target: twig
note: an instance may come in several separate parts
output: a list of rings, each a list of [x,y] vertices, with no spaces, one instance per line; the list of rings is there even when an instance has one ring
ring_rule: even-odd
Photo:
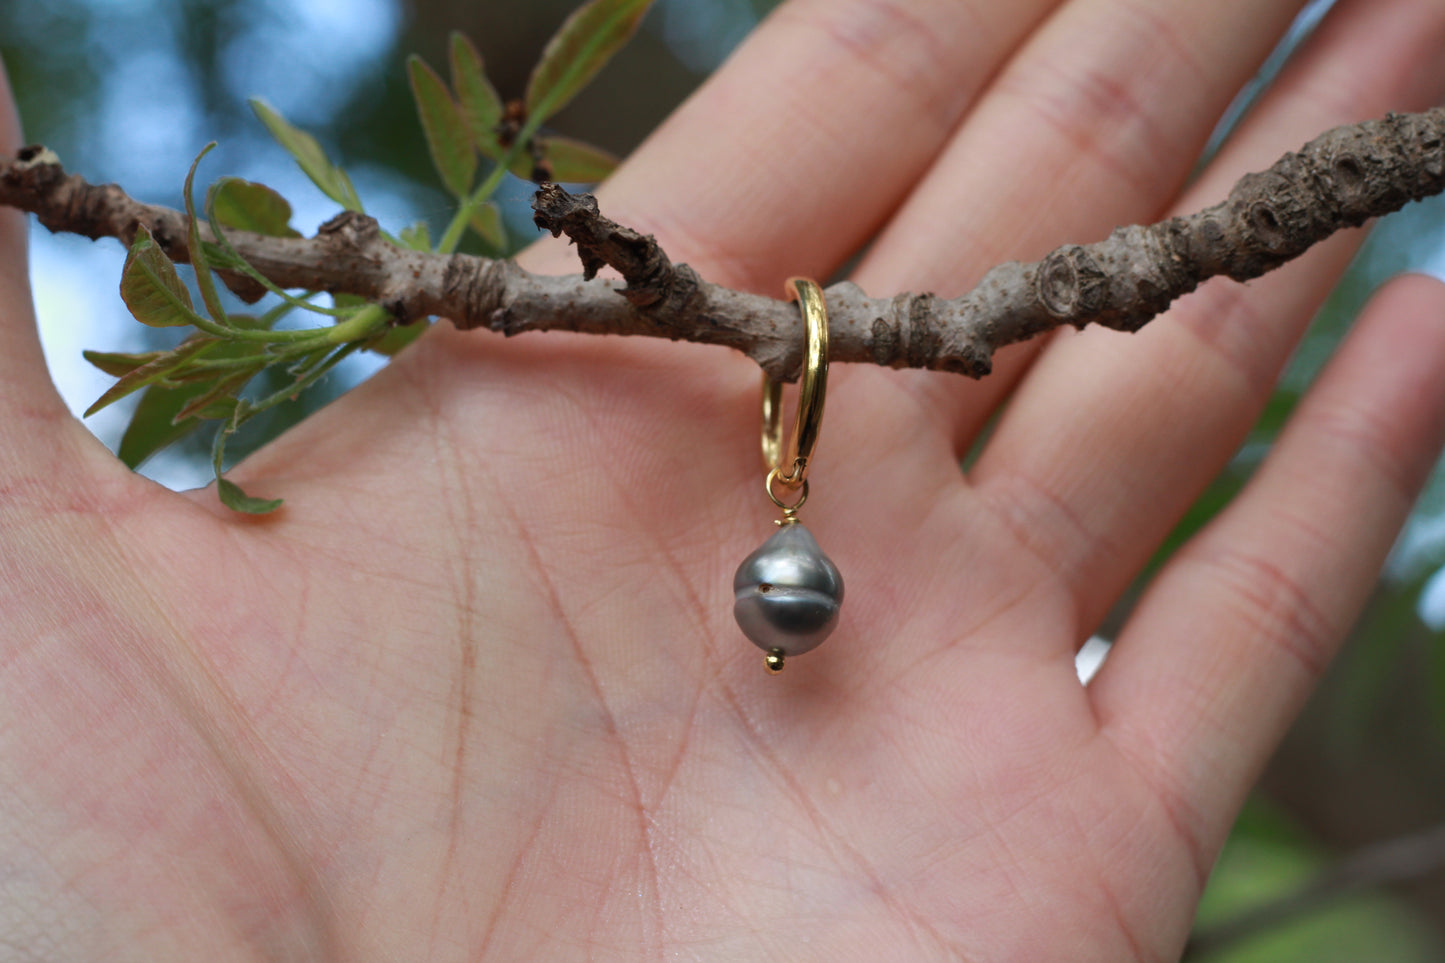
[[[1226,201],[1198,213],[1150,225],[1118,228],[1103,242],[1062,246],[1035,264],[1010,262],[992,269],[972,292],[948,301],[926,293],[872,299],[849,281],[828,288],[831,360],[950,370],[978,377],[989,372],[994,350],[1062,325],[1096,324],[1134,332],[1206,279],[1221,274],[1243,282],[1281,265],[1329,235],[1445,190],[1445,107],[1333,129],[1263,172],[1242,177]],[[401,249],[383,239],[374,220],[344,212],[308,239],[226,232],[235,246],[260,272],[282,286],[355,294],[379,302],[401,322],[432,315],[450,318],[461,329],[485,327],[509,335],[538,329],[653,336],[725,345],[750,355],[774,378],[793,379],[802,360],[797,309],[781,301],[708,283],[685,265],[671,263],[655,241],[601,217],[594,200],[550,185],[537,192],[537,224],[576,241],[585,276],[548,277],[527,273],[512,262],[461,255],[437,256]],[[49,229],[130,241],[142,223],[174,260],[188,261],[183,213],[137,202],[115,185],[93,185],[65,172],[45,149],[31,146],[0,166],[0,203],[33,212]],[[624,283],[594,277],[604,263],[620,271]],[[245,297],[258,291],[234,277],[229,283]]]
[[[1186,946],[1185,960],[1201,959],[1226,947],[1307,914],[1358,891],[1425,877],[1445,869],[1445,823],[1427,830],[1368,846],[1345,858],[1294,892],[1245,912],[1231,920],[1197,932]]]

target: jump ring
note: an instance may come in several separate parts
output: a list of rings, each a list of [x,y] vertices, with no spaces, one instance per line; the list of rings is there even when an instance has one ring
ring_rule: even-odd
[[[777,507],[781,509],[789,517],[793,516],[804,504],[808,498],[809,486],[806,480],[802,481],[801,485],[796,487],[800,490],[799,498],[791,504],[787,503],[774,492],[773,487],[775,482],[784,482],[778,470],[774,468],[769,471],[765,483],[765,489],[769,497]],[[784,483],[785,487],[789,487]]]

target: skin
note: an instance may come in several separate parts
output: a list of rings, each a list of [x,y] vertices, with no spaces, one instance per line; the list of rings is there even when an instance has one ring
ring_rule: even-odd
[[[835,366],[805,520],[849,583],[840,630],[773,678],[731,620],[731,570],[773,530],[757,457],[757,369],[713,348],[551,334],[508,341],[440,326],[384,372],[235,469],[250,493],[288,499],[277,516],[251,520],[224,511],[209,492],[173,494],[123,470],[65,410],[44,372],[25,278],[23,221],[0,216],[0,934],[7,960],[1172,960],[1181,951],[1206,874],[1250,785],[1355,616],[1445,435],[1445,288],[1412,276],[1376,296],[1248,489],[1157,577],[1089,688],[1076,681],[1072,656],[1189,503],[1239,444],[1292,346],[1360,238],[1343,236],[1250,286],[1213,282],[1136,336],[1088,330],[1010,349],[989,379]],[[1233,180],[1332,125],[1433,103],[1445,81],[1445,8],[1433,0],[1343,0],[1226,149],[1185,189],[1192,163],[1216,119],[1298,10],[1286,1],[791,0],[608,183],[602,209],[648,232],[712,280],[774,294],[788,274],[826,275],[876,234],[854,277],[869,291],[962,291],[992,264],[1219,199]],[[1004,396],[1011,403],[967,478],[957,462]],[[564,248],[539,246],[529,267],[575,271]],[[0,148],[21,143],[7,97]]]

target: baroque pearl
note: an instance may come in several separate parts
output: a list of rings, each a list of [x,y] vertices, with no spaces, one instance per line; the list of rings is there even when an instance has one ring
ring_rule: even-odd
[[[774,670],[781,669],[782,657],[808,652],[823,642],[836,626],[844,592],[843,580],[836,566],[824,555],[812,534],[801,524],[790,520],[742,562],[734,577],[735,617],[745,635],[777,662]]]

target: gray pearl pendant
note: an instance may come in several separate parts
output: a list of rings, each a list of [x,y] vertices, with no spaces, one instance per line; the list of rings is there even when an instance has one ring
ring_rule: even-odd
[[[745,635],[768,654],[766,665],[771,672],[781,671],[784,657],[808,652],[823,642],[836,626],[844,592],[843,579],[833,562],[824,555],[812,534],[794,519],[783,521],[781,528],[741,563],[734,577],[735,617]]]

